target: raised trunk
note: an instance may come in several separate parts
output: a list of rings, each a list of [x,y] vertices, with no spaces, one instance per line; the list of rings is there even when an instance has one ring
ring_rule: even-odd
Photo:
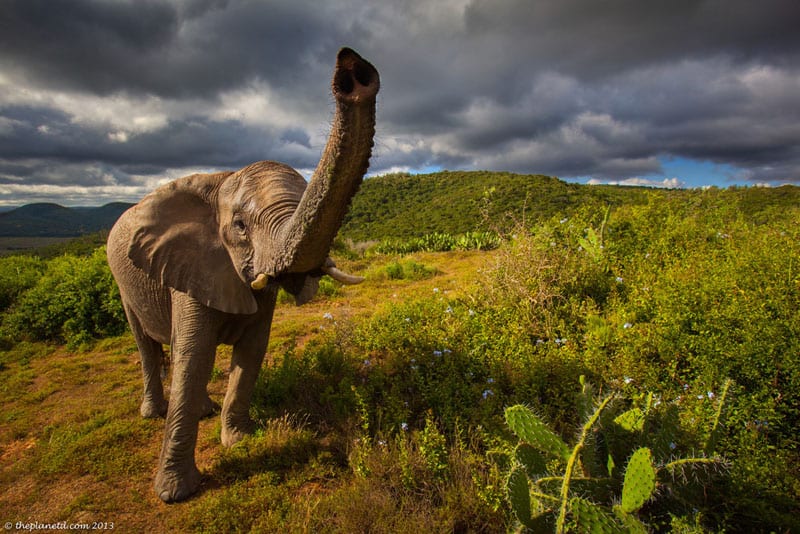
[[[305,272],[321,267],[325,260],[333,240],[341,225],[352,196],[356,193],[367,170],[372,149],[375,124],[375,105],[379,84],[379,75],[375,68],[351,49],[345,47],[339,51],[332,83],[332,91],[337,105],[331,131],[324,152],[298,207],[284,230],[282,252],[276,260],[275,273],[296,272]]]

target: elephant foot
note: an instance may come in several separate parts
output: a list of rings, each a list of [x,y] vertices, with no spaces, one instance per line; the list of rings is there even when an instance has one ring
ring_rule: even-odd
[[[197,492],[200,486],[201,479],[201,475],[196,466],[192,465],[191,469],[187,472],[159,471],[156,477],[154,487],[156,493],[162,501],[168,504],[185,500]]]
[[[241,441],[244,437],[253,433],[255,427],[255,423],[247,417],[247,420],[236,424],[227,424],[223,421],[221,432],[221,442],[223,446],[230,447]]]
[[[201,419],[212,415],[218,412],[221,408],[220,404],[215,402],[206,394],[205,398],[202,402],[201,411]]]
[[[145,399],[140,406],[140,413],[143,418],[164,418],[167,412],[168,404],[166,400],[159,402],[154,401],[150,399]]]

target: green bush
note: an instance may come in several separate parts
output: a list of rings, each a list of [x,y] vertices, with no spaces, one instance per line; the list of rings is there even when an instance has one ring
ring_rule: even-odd
[[[2,330],[5,335],[13,339],[36,340],[66,342],[72,346],[77,346],[94,338],[117,335],[123,332],[127,324],[117,288],[107,264],[104,247],[87,257],[63,256],[48,261],[45,270],[34,285],[21,294],[3,318]]]
[[[37,257],[23,256],[16,255],[3,258],[0,258],[0,312],[5,311],[22,293],[36,284],[46,267],[45,263]]]

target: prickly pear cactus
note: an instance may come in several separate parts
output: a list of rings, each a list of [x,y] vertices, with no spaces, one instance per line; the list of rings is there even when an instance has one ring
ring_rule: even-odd
[[[569,459],[571,452],[567,445],[553,432],[528,408],[522,405],[516,405],[505,409],[506,422],[513,432],[521,439],[542,451],[565,461]]]
[[[532,513],[531,508],[531,501],[529,483],[525,470],[521,467],[516,467],[510,474],[507,482],[508,498],[512,508],[518,520],[525,526],[530,526]]]
[[[572,518],[573,527],[570,531],[574,530],[578,532],[589,532],[593,534],[613,534],[625,532],[616,522],[614,518],[602,507],[587,500],[577,497],[570,499],[570,511]]]
[[[515,457],[524,467],[527,474],[531,479],[535,479],[539,478],[545,474],[547,470],[547,459],[543,456],[541,452],[531,445],[527,443],[519,443],[515,449]]]
[[[628,462],[625,473],[622,491],[622,496],[621,509],[627,513],[632,513],[640,509],[644,503],[652,497],[655,489],[656,481],[656,471],[653,465],[651,452],[649,448],[644,447],[636,450]]]
[[[638,408],[633,408],[616,417],[613,421],[625,430],[629,432],[642,431],[644,424],[644,413]]]

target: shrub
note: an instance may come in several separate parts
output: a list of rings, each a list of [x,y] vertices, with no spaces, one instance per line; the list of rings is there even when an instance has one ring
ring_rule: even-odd
[[[104,247],[87,257],[64,256],[50,260],[44,272],[34,285],[20,295],[15,304],[4,317],[2,327],[4,334],[14,339],[66,342],[74,347],[94,338],[122,334],[127,324],[117,288],[106,261]]]
[[[20,294],[35,285],[37,281],[41,276],[45,269],[45,263],[38,258],[27,256],[15,256],[17,255],[0,259],[0,312],[5,311],[9,306],[13,304]]]

